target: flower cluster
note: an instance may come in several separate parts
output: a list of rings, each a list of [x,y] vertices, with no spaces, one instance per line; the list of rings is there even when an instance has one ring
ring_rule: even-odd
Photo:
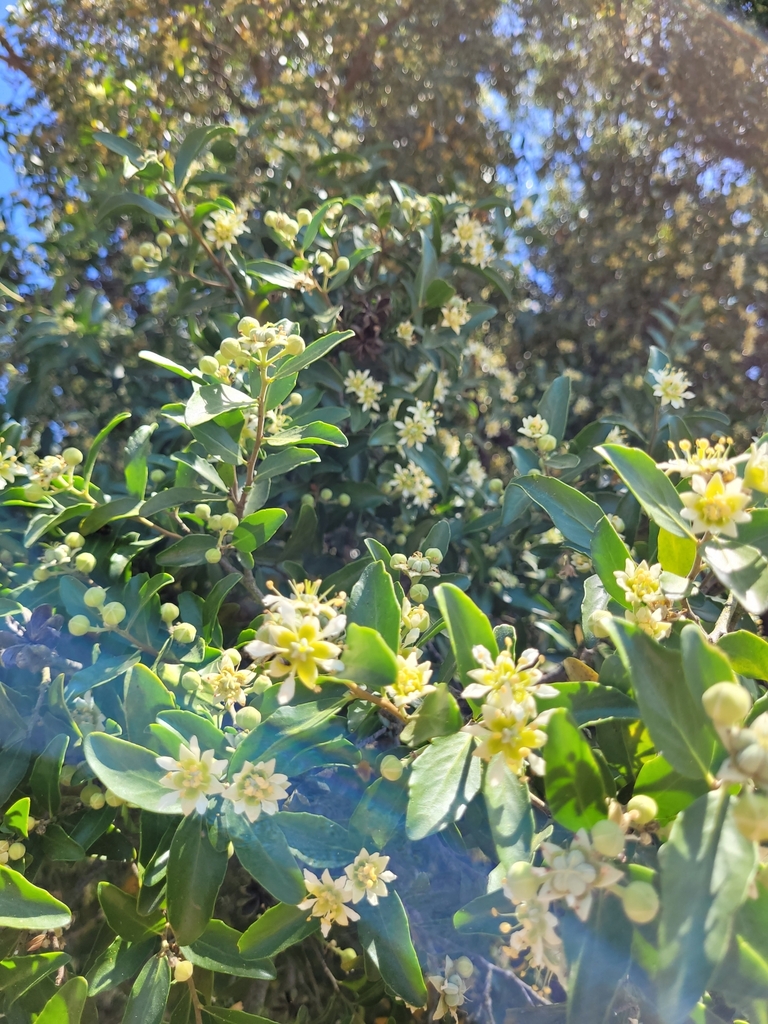
[[[486,227],[477,219],[465,214],[460,214],[456,220],[454,229],[452,233],[452,239],[455,245],[468,253],[469,258],[473,264],[484,268],[490,263],[494,255],[491,237]]]
[[[454,295],[448,301],[441,309],[441,326],[448,328],[453,331],[456,335],[460,334],[462,327],[470,321],[471,317],[468,311],[468,301]]]
[[[522,772],[527,761],[533,771],[542,774],[544,763],[533,751],[544,746],[547,737],[540,727],[546,719],[538,715],[535,696],[548,697],[558,694],[553,687],[541,683],[541,672],[535,667],[542,659],[537,650],[525,650],[519,659],[515,661],[511,640],[508,636],[504,648],[495,659],[486,648],[480,645],[473,648],[473,656],[480,667],[467,673],[474,681],[465,688],[462,695],[467,699],[482,699],[481,719],[465,727],[479,742],[473,754],[489,762],[500,753],[509,768],[518,775]]]
[[[645,560],[636,565],[632,559],[627,558],[624,570],[616,570],[614,574],[618,584],[626,594],[631,606],[625,613],[625,618],[638,626],[645,632],[657,640],[665,639],[670,634],[675,615],[672,609],[672,603],[663,592],[661,583],[662,567],[657,563],[651,566]]]
[[[280,703],[287,703],[294,696],[296,679],[311,690],[319,690],[317,681],[321,672],[326,674],[343,671],[343,664],[339,659],[342,648],[333,641],[341,636],[346,626],[346,617],[337,611],[344,598],[325,601],[319,593],[319,580],[314,585],[307,582],[295,588],[292,598],[275,593],[263,599],[267,610],[265,620],[257,632],[255,639],[245,647],[246,654],[263,667],[268,676],[281,683],[278,699]]]
[[[213,211],[208,218],[206,230],[206,239],[215,249],[222,248],[229,251],[240,235],[249,231],[247,226],[248,211],[240,208],[230,209],[223,208]]]
[[[297,355],[304,351],[305,343],[295,323],[286,319],[275,322],[262,323],[254,317],[243,317],[238,323],[238,336],[225,338],[214,355],[204,355],[197,364],[202,372],[226,383],[232,383],[242,371],[247,369],[254,358],[270,363],[284,355]]]
[[[346,375],[344,383],[346,392],[355,396],[363,411],[380,411],[379,399],[383,390],[383,384],[372,377],[369,370],[350,370]]]
[[[651,370],[650,373],[654,380],[653,395],[660,399],[662,407],[669,405],[674,409],[682,409],[686,401],[695,397],[694,393],[688,390],[691,386],[691,382],[682,370],[676,370],[670,367],[659,370]]]
[[[428,684],[432,674],[432,669],[430,661],[418,662],[422,652],[417,649],[412,649],[407,656],[397,655],[397,676],[395,682],[386,688],[387,695],[397,707],[418,703],[428,693],[435,690],[435,686]]]
[[[424,509],[429,509],[436,495],[429,476],[418,466],[413,462],[409,460],[405,466],[396,463],[391,479],[387,482],[386,487],[390,492],[403,498],[407,502]]]
[[[244,704],[248,693],[252,688],[255,676],[254,671],[240,668],[241,654],[235,649],[231,649],[224,652],[218,660],[217,670],[202,676],[206,699],[215,706],[230,708],[236,704]]]
[[[344,869],[344,874],[334,880],[326,868],[320,878],[305,868],[304,875],[308,897],[298,905],[301,910],[310,910],[310,917],[320,918],[321,933],[326,937],[335,922],[345,927],[351,921],[359,920],[360,915],[347,904],[357,904],[364,898],[375,907],[380,899],[388,895],[387,883],[393,881],[397,876],[387,868],[390,857],[368,851],[363,847],[352,863]]]
[[[429,404],[418,399],[415,404],[406,408],[409,415],[405,415],[402,420],[396,420],[395,425],[399,444],[406,448],[414,447],[418,451],[422,451],[424,444],[430,436],[434,436],[436,432],[436,414]]]
[[[468,957],[460,957],[455,961],[446,955],[443,975],[428,975],[429,981],[439,994],[439,1000],[434,1012],[434,1019],[439,1020],[450,1014],[454,1021],[458,1023],[457,1007],[462,1006],[464,1002],[469,980],[474,972],[474,967]]]

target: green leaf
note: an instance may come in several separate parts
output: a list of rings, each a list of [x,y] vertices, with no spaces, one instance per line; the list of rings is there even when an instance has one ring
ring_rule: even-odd
[[[69,909],[45,890],[34,885],[16,870],[0,865],[0,927],[13,929],[43,931],[67,927],[72,919]]]
[[[296,288],[302,276],[285,265],[278,262],[266,259],[247,261],[245,268],[248,274],[278,288],[289,290]]]
[[[101,955],[86,976],[89,986],[89,993],[92,997],[109,990],[134,977],[151,956],[157,951],[159,940],[158,936],[152,936],[142,942],[130,943],[118,937]]]
[[[574,832],[582,828],[588,829],[607,816],[607,796],[601,771],[595,760],[589,745],[565,709],[558,709],[553,712],[547,727],[547,740],[544,752],[546,765],[545,778],[545,787],[547,799],[553,818],[566,828]]]
[[[85,851],[81,844],[67,834],[59,824],[52,823],[47,826],[46,831],[42,839],[42,846],[46,858],[52,861],[76,862],[85,858]]]
[[[211,844],[204,821],[199,815],[193,813],[185,818],[177,830],[171,843],[167,877],[167,896],[168,918],[179,946],[189,946],[204,933],[212,916],[217,895],[226,871],[228,857],[226,850],[218,851]]]
[[[594,448],[614,469],[638,501],[651,520],[662,529],[676,536],[689,538],[693,536],[689,524],[680,516],[683,506],[680,497],[673,484],[657,466],[653,459],[639,449],[632,449],[619,445],[609,444]]]
[[[33,516],[24,534],[23,545],[29,549],[41,536],[73,518],[80,517],[87,514],[94,507],[89,503],[82,502],[66,508],[58,514],[54,516],[43,514]]]
[[[529,859],[534,835],[534,819],[527,785],[507,767],[502,755],[496,755],[485,774],[482,788],[492,836],[498,857],[505,870],[514,862]]]
[[[154,956],[144,966],[134,984],[129,995],[121,1024],[161,1024],[171,986],[171,971],[167,956]]]
[[[537,413],[548,423],[548,432],[557,439],[558,444],[562,443],[566,430],[570,400],[571,383],[569,377],[564,375],[555,379],[548,387],[537,407]]]
[[[255,543],[255,547],[259,547],[267,543],[287,519],[287,513],[282,509],[271,508],[262,509],[243,518],[238,529],[246,531],[251,535]]]
[[[614,620],[611,627],[611,635],[623,663],[631,679],[640,712],[657,749],[673,767],[687,777],[695,779],[709,779],[713,755],[717,747],[717,738],[701,704],[701,692],[692,691],[683,673],[683,660],[678,652],[661,647],[638,628],[620,620]]]
[[[79,1024],[88,994],[88,983],[84,977],[73,977],[63,985],[48,1000],[36,1020],[42,1024]]]
[[[141,942],[163,931],[165,927],[165,917],[159,910],[147,916],[141,915],[138,910],[136,897],[105,881],[98,883],[97,892],[98,900],[109,927],[122,939],[128,942]]]
[[[190,369],[179,364],[168,358],[150,350],[143,350],[138,353],[140,358],[170,372],[189,380],[194,380],[202,383],[205,379],[201,372],[195,368]]]
[[[368,786],[350,818],[349,827],[362,837],[370,837],[377,849],[383,849],[396,832],[401,828],[405,818],[408,798],[407,787],[407,776],[403,775],[400,780],[393,782],[380,777]]]
[[[444,583],[435,588],[434,595],[448,630],[452,648],[456,661],[458,675],[463,687],[473,682],[467,673],[478,668],[478,664],[472,652],[473,647],[479,645],[485,647],[494,659],[498,654],[498,645],[488,618],[483,613],[466,594],[453,584]]]
[[[534,476],[523,476],[515,479],[514,484],[522,489],[529,497],[546,511],[569,545],[585,554],[590,554],[593,536],[600,520],[604,517],[603,509],[585,495],[554,477]]]
[[[738,680],[726,655],[709,641],[699,626],[688,623],[681,632],[681,653],[685,678],[690,691],[701,699],[706,689],[719,682],[730,682],[738,685]]]
[[[197,504],[205,501],[208,496],[198,489],[189,487],[171,487],[152,496],[139,508],[139,514],[144,517],[151,516],[170,508],[177,508],[184,504],[195,502]]]
[[[25,838],[28,836],[28,819],[30,815],[30,797],[23,797],[18,800],[7,809],[3,816],[3,823],[6,827],[18,830]]]
[[[392,651],[396,653],[399,648],[401,609],[395,593],[393,581],[383,562],[375,561],[366,567],[357,583],[352,588],[346,610],[348,623],[370,628],[377,631]]]
[[[223,135],[234,135],[234,130],[229,126],[220,124],[212,126],[205,125],[194,129],[186,135],[178,150],[174,164],[174,184],[177,189],[183,189],[190,167],[200,153],[217,137]]]
[[[751,514],[751,522],[738,525],[738,538],[716,537],[702,543],[701,551],[706,562],[723,585],[734,593],[743,607],[753,615],[763,615],[768,608],[768,509],[755,509]]]
[[[636,720],[640,718],[639,708],[632,698],[616,688],[591,681],[576,681],[551,684],[558,693],[555,697],[536,697],[539,713],[554,708],[566,708],[575,722],[580,728],[597,724],[599,722],[614,719]]]
[[[25,735],[18,742],[0,745],[0,802],[4,803],[12,794],[26,773],[30,758],[27,740]]]
[[[143,500],[148,478],[147,458],[151,452],[151,437],[156,428],[157,424],[143,424],[130,437],[124,450],[126,488],[129,493]]]
[[[2,992],[6,1008],[55,971],[63,968],[72,960],[68,954],[61,952],[52,952],[27,956],[19,956],[0,961],[0,992]]]
[[[351,863],[357,854],[359,849],[351,839],[347,830],[335,822],[321,815],[307,812],[297,812],[279,811],[271,818],[284,835],[291,850],[301,861],[313,868],[339,868]]]
[[[264,440],[265,445],[276,447],[305,443],[314,444],[323,444],[336,447],[345,447],[349,444],[346,435],[337,427],[331,424],[320,421],[313,421],[307,424],[291,426],[276,434],[267,435]]]
[[[455,293],[454,287],[448,282],[440,278],[436,278],[431,281],[426,290],[423,303],[424,307],[429,309],[445,305]]]
[[[91,445],[83,467],[82,474],[84,480],[86,484],[90,481],[94,465],[99,451],[103,443],[112,431],[120,424],[131,417],[131,413],[127,410],[116,415],[98,432]]]
[[[182,947],[182,952],[187,960],[201,968],[226,974],[262,980],[273,980],[276,976],[274,966],[269,959],[260,960],[244,959],[237,945],[243,934],[221,921],[215,919],[210,921],[204,933],[192,945]]]
[[[192,453],[188,452],[176,452],[171,456],[171,460],[187,466],[218,490],[228,494],[228,488],[212,464]],[[188,474],[185,474],[185,478],[188,479]]]
[[[703,994],[712,971],[725,955],[730,941],[734,915],[746,898],[756,865],[756,846],[742,836],[734,824],[727,790],[723,788],[698,799],[676,819],[668,839],[659,852],[661,868],[661,917],[659,929],[659,951],[661,967],[657,979],[659,1017],[670,1024],[682,1024]]]
[[[321,461],[320,457],[313,449],[296,447],[267,456],[257,467],[256,477],[258,484],[277,476],[284,476],[300,466]]]
[[[410,1006],[424,1006],[427,1001],[427,993],[418,959],[411,939],[406,912],[397,893],[392,890],[386,898],[380,898],[377,905],[373,906],[365,900],[356,905],[360,916],[358,933],[362,948],[378,969],[386,986]]]
[[[634,794],[647,795],[652,797],[658,805],[657,819],[662,826],[669,824],[682,811],[699,797],[707,793],[709,788],[705,780],[688,778],[673,768],[662,755],[658,754],[645,762],[639,772],[634,787]]]
[[[744,630],[740,630],[733,633],[729,633],[718,640],[718,647],[726,653],[730,662],[732,669],[739,674],[757,679],[768,680],[768,642],[761,637]]]
[[[290,904],[280,903],[270,908],[249,926],[238,941],[238,946],[243,956],[249,960],[261,960],[273,957],[285,949],[301,941],[308,936],[319,930],[320,922],[318,917],[308,917],[307,911]]]
[[[108,197],[99,208],[96,215],[96,223],[100,224],[106,218],[135,210],[139,210],[146,214],[163,221],[171,222],[178,219],[178,215],[165,207],[141,194],[128,191]]]
[[[178,568],[206,564],[205,553],[217,547],[216,538],[210,534],[189,534],[157,554],[156,559],[157,565]]]
[[[425,305],[428,288],[437,277],[438,269],[437,255],[434,247],[427,233],[423,230],[419,231],[422,248],[421,260],[415,281],[415,291],[416,305],[421,308]]]
[[[142,502],[134,496],[120,497],[97,507],[84,518],[80,525],[79,531],[82,535],[87,536],[98,531],[110,522],[136,514]]]
[[[401,741],[413,747],[419,747],[431,739],[441,736],[451,735],[459,731],[464,724],[462,715],[458,704],[445,683],[439,683],[435,690],[426,695],[416,713],[410,719],[400,737]],[[345,649],[345,659],[347,654]]]
[[[207,422],[222,414],[233,410],[247,408],[256,404],[257,400],[248,394],[225,384],[206,384],[196,388],[193,394],[186,404],[185,417],[185,424],[191,428]]]
[[[49,817],[54,817],[58,812],[61,801],[59,777],[70,738],[65,734],[59,734],[53,738],[35,761],[30,778],[29,784],[32,792],[33,802],[37,813],[42,813]]]
[[[161,785],[160,780],[163,773],[156,763],[156,755],[147,749],[116,737],[101,733],[90,733],[84,740],[84,752],[88,765],[103,784],[124,800],[134,803],[146,810],[167,814],[180,814],[179,802],[169,807],[163,806],[163,802],[168,796],[169,790]]]
[[[202,1008],[203,1020],[204,1024],[276,1024],[276,1022],[261,1016],[242,1011],[215,1006]]]
[[[175,707],[175,701],[172,695],[157,676],[143,664],[135,664],[130,672],[125,690],[124,706],[128,737],[133,742],[146,742],[148,727],[156,720],[158,713]]]
[[[354,335],[353,331],[348,330],[337,332],[333,332],[318,339],[307,346],[303,353],[286,359],[280,363],[273,378],[275,380],[297,373],[326,355],[334,348]]]
[[[397,677],[397,661],[394,653],[376,629],[350,622],[347,628],[344,651],[344,668],[343,677],[370,690],[381,692],[385,687],[393,684]]]
[[[616,897],[607,892],[596,892],[590,916],[585,925],[577,924],[579,937],[578,956],[569,966],[567,1024],[607,1024],[615,1020],[612,1009],[619,988],[629,967],[633,932],[632,925],[616,904]]]
[[[692,538],[679,536],[669,532],[665,529],[660,529],[658,537],[658,558],[663,570],[682,577],[687,577],[693,566],[697,551],[697,544]]]
[[[92,137],[94,141],[99,143],[111,151],[126,158],[137,167],[142,165],[144,157],[144,151],[138,146],[127,139],[119,137],[103,131],[95,131]]]
[[[499,889],[485,894],[471,901],[453,915],[453,924],[457,932],[464,934],[478,934],[489,935],[497,939],[499,934],[499,918],[501,914],[510,915],[511,911],[510,902],[500,887]]]
[[[598,522],[592,538],[590,552],[595,570],[608,594],[623,606],[628,607],[627,595],[617,582],[615,571],[625,571],[627,559],[631,558],[629,551],[608,518],[604,516]]]
[[[476,794],[480,786],[482,773],[481,762],[472,755],[474,740],[470,735],[462,732],[436,739],[415,759],[409,781],[409,799],[406,820],[406,833],[411,840],[419,840],[438,831],[462,816],[467,804]]]
[[[286,904],[298,904],[306,893],[302,874],[291,851],[284,834],[270,816],[262,815],[252,824],[244,816],[236,814],[230,806],[226,808],[225,821],[237,856],[242,866],[269,892],[277,899]]]

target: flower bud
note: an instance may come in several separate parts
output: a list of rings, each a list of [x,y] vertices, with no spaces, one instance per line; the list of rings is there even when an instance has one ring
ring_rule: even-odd
[[[466,980],[470,978],[474,972],[474,966],[471,960],[466,956],[461,956],[456,960],[454,962],[454,967],[459,976]]]
[[[92,794],[88,802],[90,807],[95,810],[100,810],[105,806],[106,802],[105,794],[100,791]]]
[[[143,271],[147,268],[147,264],[144,258],[140,255],[135,255],[131,260],[131,266],[134,271],[139,272]]]
[[[403,774],[404,768],[402,762],[395,755],[389,754],[384,756],[379,765],[379,770],[381,775],[385,780],[394,782],[399,780]]]
[[[316,264],[325,271],[330,270],[333,265],[333,258],[327,253],[321,250],[316,257]]]
[[[65,538],[65,544],[71,549],[77,549],[85,545],[85,538],[78,532],[73,531],[67,534]]]
[[[237,326],[238,333],[242,336],[249,337],[252,333],[260,328],[260,322],[254,317],[247,316],[240,319]]]
[[[258,726],[261,721],[261,714],[258,709],[252,706],[245,706],[237,711],[235,717],[236,726],[245,731],[250,731]]]
[[[61,454],[64,461],[71,469],[82,463],[84,458],[82,451],[75,447],[68,447],[63,449]]]
[[[598,638],[605,638],[609,636],[609,626],[613,618],[609,612],[605,610],[599,610],[592,613],[589,618],[587,625],[589,630]]]
[[[175,642],[182,644],[190,644],[195,641],[197,634],[195,626],[187,622],[181,622],[174,626],[172,630],[172,637]]]
[[[211,509],[209,505],[204,503],[198,503],[194,509],[194,514],[205,522],[211,517]]]
[[[753,451],[745,467],[744,478],[744,486],[768,495],[768,445],[763,444]]]
[[[145,242],[140,245],[139,250],[140,255],[146,259],[152,258],[154,251],[154,244],[147,242]]]
[[[656,802],[652,797],[642,794],[638,794],[630,799],[627,805],[627,809],[635,824],[643,826],[656,819],[658,812],[658,806]]]
[[[407,568],[408,560],[405,554],[401,553],[394,553],[390,559],[390,568],[399,570]]]
[[[592,844],[599,853],[606,857],[615,858],[621,855],[624,851],[625,839],[624,832],[618,824],[608,819],[604,819],[596,823],[591,830]]]
[[[426,586],[422,584],[413,584],[410,589],[410,599],[414,602],[420,604],[427,600],[429,596],[429,592]]]
[[[80,799],[83,804],[89,804],[92,797],[96,794],[101,792],[100,788],[92,782],[85,785],[80,792]]]
[[[305,208],[301,208],[297,211],[296,220],[300,227],[308,226],[312,219],[312,215],[311,211]]]
[[[301,498],[301,505],[307,505],[313,507],[315,503],[315,500],[312,494],[306,492]]]
[[[206,562],[210,564],[218,564],[222,558],[222,552],[217,548],[210,548],[205,553]]]
[[[745,775],[754,776],[759,774],[764,770],[768,753],[758,742],[752,742],[734,756],[734,759],[739,770]]]
[[[319,496],[321,500],[326,502],[331,500],[333,496],[331,488],[323,488],[320,492]]]
[[[284,346],[284,350],[286,354],[293,356],[301,354],[305,349],[305,343],[299,334],[291,334],[286,339]]]
[[[277,222],[277,215],[276,211],[271,210],[266,212],[263,219],[266,226],[272,228]]]
[[[192,669],[183,669],[180,680],[182,688],[188,692],[196,692],[202,683],[202,679],[198,672]]]
[[[761,842],[768,839],[768,796],[747,791],[740,795],[733,808],[733,814],[734,822],[741,833],[750,841]]]
[[[629,882],[625,888],[619,890],[619,895],[624,906],[624,912],[630,920],[637,924],[647,924],[655,918],[659,911],[659,898],[658,894],[650,882],[638,882]]]
[[[225,338],[220,345],[220,351],[228,360],[235,359],[240,354],[241,350],[239,342],[234,338]]]
[[[43,582],[47,580],[50,576],[48,569],[42,566],[40,566],[34,570],[32,575],[34,580],[38,582]]]
[[[503,481],[499,478],[491,478],[488,483],[488,487],[490,492],[494,494],[498,494],[502,492],[504,488]]]
[[[155,469],[150,472],[149,477],[150,481],[155,484],[159,484],[165,479],[166,475],[165,471],[161,469]]]
[[[242,656],[239,650],[235,648],[230,648],[223,651],[222,655],[230,660],[235,667],[239,666],[242,660]]]
[[[103,606],[107,596],[107,592],[104,588],[97,586],[86,590],[83,596],[83,600],[85,605],[90,608],[99,608]]]
[[[349,507],[351,503],[351,499],[350,495],[345,492],[339,494],[338,499],[337,499],[340,506],[344,508]]]
[[[164,231],[160,231],[156,237],[156,242],[158,246],[162,249],[166,249],[170,247],[172,243],[171,235]]]
[[[541,436],[536,439],[536,444],[539,450],[543,453],[549,453],[556,449],[557,445],[557,438],[553,435],[548,433]]]
[[[742,723],[752,705],[752,699],[746,688],[737,683],[721,682],[709,687],[702,696],[702,702],[706,713],[711,718],[715,725],[724,728],[730,728]]]
[[[126,618],[127,611],[124,605],[119,602],[110,602],[103,607],[101,613],[104,624],[108,627],[116,627]]]
[[[37,482],[27,484],[23,488],[23,493],[26,500],[33,502],[41,500],[45,494],[44,488]]]
[[[208,521],[208,527],[211,531],[216,532],[221,529],[221,515],[217,514],[209,516]]]
[[[16,842],[11,844],[7,852],[10,860],[14,861],[22,859],[26,853],[26,848],[24,844],[20,842]]]
[[[526,902],[536,897],[540,884],[540,880],[536,875],[531,864],[526,861],[519,861],[511,864],[507,872],[504,887],[505,894],[515,903]]]
[[[221,515],[220,524],[220,529],[223,531],[230,532],[236,529],[240,521],[237,515],[231,512],[227,512]]]
[[[303,400],[302,395],[297,392],[293,392],[289,397],[287,403],[290,406],[296,407],[301,406]]]
[[[36,827],[38,822],[37,819],[30,815],[27,818],[26,826],[27,828],[27,833],[32,832]]]
[[[335,269],[335,273],[340,273],[348,271],[350,267],[350,263],[348,257],[340,256],[336,262]]]
[[[439,565],[443,561],[444,555],[440,549],[434,547],[426,550],[424,554],[429,561],[435,565]]]
[[[107,789],[104,794],[105,803],[111,807],[119,807],[126,802],[111,790]]]
[[[219,364],[216,358],[209,355],[204,355],[199,361],[198,365],[200,370],[205,374],[214,375],[218,372]]]
[[[161,604],[160,613],[162,621],[168,625],[174,622],[180,613],[178,606],[169,602]]]
[[[179,961],[174,968],[174,981],[181,983],[186,983],[192,978],[194,970],[192,962],[186,961]]]
[[[90,551],[81,551],[79,555],[75,558],[75,567],[77,571],[85,574],[86,576],[96,568],[96,556],[92,555]]]
[[[84,636],[93,628],[88,618],[84,615],[75,615],[68,621],[68,631],[74,636]]]

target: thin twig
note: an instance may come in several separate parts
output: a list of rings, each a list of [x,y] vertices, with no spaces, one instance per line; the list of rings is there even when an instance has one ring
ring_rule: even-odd
[[[551,1001],[539,993],[526,983],[513,971],[502,968],[491,962],[481,958],[481,962],[488,968],[489,972],[497,972],[507,979],[513,982],[521,991],[530,1005],[551,1005]]]
[[[195,985],[194,978],[190,977],[187,982],[190,990],[195,1019],[195,1024],[203,1024],[202,1019],[202,1011]]]
[[[339,680],[347,687],[354,698],[364,700],[374,704],[402,721],[408,721],[407,716],[389,700],[373,692],[363,689],[356,684],[348,680]]]
[[[140,516],[133,517],[143,525],[153,530],[166,537],[176,540],[180,540],[182,535],[166,529],[152,522],[147,518]]]
[[[712,631],[709,635],[710,642],[717,643],[721,637],[728,633],[733,615],[737,608],[735,596],[731,591],[724,605]]]

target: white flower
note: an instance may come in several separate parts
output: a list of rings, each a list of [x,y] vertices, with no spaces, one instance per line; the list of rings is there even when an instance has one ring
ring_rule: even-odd
[[[653,388],[653,395],[661,399],[661,406],[669,405],[678,409],[683,408],[685,401],[695,397],[693,392],[686,390],[691,387],[691,382],[682,370],[675,370],[668,367],[661,370],[651,370],[650,373],[656,382]]]
[[[682,511],[682,516],[690,521],[694,534],[712,533],[733,537],[737,537],[737,524],[749,522],[752,516],[744,510],[750,500],[751,494],[743,489],[743,481],[738,477],[725,484],[722,474],[718,472],[713,475],[708,482],[705,477],[698,475],[693,476],[691,481],[692,491],[681,494],[680,497],[685,507]]]
[[[240,210],[219,209],[210,214],[206,230],[206,238],[214,248],[222,248],[229,250],[241,234],[250,230],[246,227],[247,213]]]
[[[668,442],[673,458],[657,465],[667,473],[677,473],[684,478],[700,475],[707,478],[719,471],[727,482],[737,476],[736,464],[727,456],[731,443],[729,439],[722,438],[714,445],[704,438],[698,438],[695,443],[695,448],[688,439],[681,440],[677,446],[672,441]]]
[[[409,460],[405,467],[396,463],[392,477],[386,486],[388,490],[400,495],[406,502],[428,510],[436,496],[429,477],[414,463]]]
[[[385,897],[389,894],[385,883],[395,880],[396,876],[393,872],[387,869],[390,858],[377,853],[369,853],[363,847],[352,864],[345,867],[345,872],[349,879],[352,891],[352,902],[356,904],[365,897],[372,906],[377,905],[379,897]]]
[[[18,457],[14,448],[10,446],[6,446],[0,455],[0,490],[5,488],[6,484],[13,484],[17,476],[27,476],[27,468],[18,463]]]
[[[523,417],[522,426],[517,432],[532,439],[537,439],[543,436],[549,432],[549,426],[548,421],[537,414],[533,416]]]
[[[225,788],[219,778],[227,766],[227,761],[215,759],[214,750],[207,750],[201,754],[198,738],[194,735],[188,744],[181,743],[178,759],[167,756],[156,757],[157,765],[168,773],[159,782],[164,786],[173,791],[159,801],[159,808],[164,809],[173,805],[178,798],[184,815],[188,815],[195,811],[201,815],[206,812],[210,796],[221,794]]]
[[[411,414],[404,416],[402,420],[394,422],[398,432],[398,442],[407,448],[414,447],[420,452],[427,438],[436,434],[435,418],[435,412],[429,407],[428,403],[418,400],[415,405],[408,407],[407,412]]]
[[[326,868],[320,878],[305,868],[304,873],[305,882],[308,892],[308,897],[298,905],[299,909],[311,911],[311,916],[321,918],[321,931],[323,936],[327,936],[333,923],[338,923],[345,927],[350,921],[359,921],[359,914],[351,908],[345,905],[353,899],[353,890],[350,880],[343,875],[334,881]]]
[[[551,971],[562,978],[564,964],[561,939],[555,930],[558,918],[549,910],[549,901],[535,897],[517,905],[516,914],[520,929],[511,934],[506,949],[514,959],[524,954],[532,967]]]
[[[359,141],[357,132],[351,131],[343,128],[339,128],[333,132],[332,138],[335,145],[340,149],[347,150],[357,146]]]
[[[224,793],[224,799],[232,801],[235,812],[244,815],[252,822],[256,821],[262,812],[268,815],[276,813],[278,809],[278,802],[288,797],[288,776],[275,772],[275,758],[264,762],[252,763],[246,760],[240,771],[233,776],[232,784],[228,786]]]
[[[436,687],[428,684],[432,674],[431,662],[419,663],[420,651],[414,648],[405,659],[402,655],[397,655],[397,677],[395,683],[385,689],[387,693],[397,707],[399,707],[419,701],[429,692],[433,691]]]
[[[650,567],[645,559],[638,564],[627,558],[624,571],[614,570],[614,575],[618,584],[625,592],[631,600],[651,605],[655,605],[663,597],[660,580],[662,569],[661,565],[657,563]]]
[[[211,694],[211,703],[230,707],[236,703],[243,704],[246,699],[246,693],[250,688],[254,675],[251,671],[238,669],[229,655],[223,654],[219,662],[219,671],[202,676],[203,681]]]
[[[442,319],[441,326],[450,328],[455,334],[459,334],[463,325],[467,323],[471,318],[468,312],[468,300],[464,300],[455,295],[441,308]]]
[[[446,956],[444,976],[429,976],[428,979],[439,994],[440,998],[434,1012],[434,1019],[438,1020],[450,1013],[455,1022],[459,1020],[455,1008],[464,1004],[467,985],[465,978],[459,973],[454,962],[450,957]]]
[[[73,700],[72,716],[83,736],[95,731],[103,731],[105,720],[104,716],[95,703],[90,689],[82,697],[78,697]]]
[[[551,697],[557,696],[558,692],[554,687],[539,683],[543,675],[536,667],[543,659],[537,649],[526,649],[516,661],[511,648],[511,639],[507,637],[505,647],[498,655],[495,660],[484,646],[478,644],[472,648],[473,657],[480,667],[471,670],[466,674],[475,681],[463,689],[462,696],[477,699],[486,697],[490,693],[504,690],[508,698],[521,705],[527,705],[535,716],[536,710],[535,703],[530,703],[532,696]]]
[[[467,475],[470,481],[475,488],[481,488],[487,476],[486,472],[480,460],[475,458],[470,460],[466,468]]]
[[[404,342],[409,348],[416,343],[416,338],[413,324],[409,319],[400,323],[396,329],[396,335],[400,341]]]
[[[378,412],[380,408],[378,400],[383,390],[384,384],[371,377],[370,370],[354,370],[350,370],[345,377],[345,391],[355,396],[364,411],[374,410]]]
[[[587,921],[591,908],[593,890],[615,885],[623,876],[622,871],[606,860],[594,848],[586,832],[582,828],[575,836],[568,851],[553,843],[543,842],[541,847],[548,870],[538,894],[540,900],[563,899],[582,921]]]
[[[532,751],[546,744],[547,734],[537,727],[536,721],[531,721],[531,714],[536,709],[531,707],[532,698],[528,697],[522,705],[507,699],[501,707],[487,702],[481,706],[482,720],[465,726],[464,730],[480,740],[473,755],[490,762],[498,753],[502,755],[507,765],[513,773],[519,774],[523,771],[526,761],[541,774],[542,761]],[[507,694],[504,688],[498,694]]]

